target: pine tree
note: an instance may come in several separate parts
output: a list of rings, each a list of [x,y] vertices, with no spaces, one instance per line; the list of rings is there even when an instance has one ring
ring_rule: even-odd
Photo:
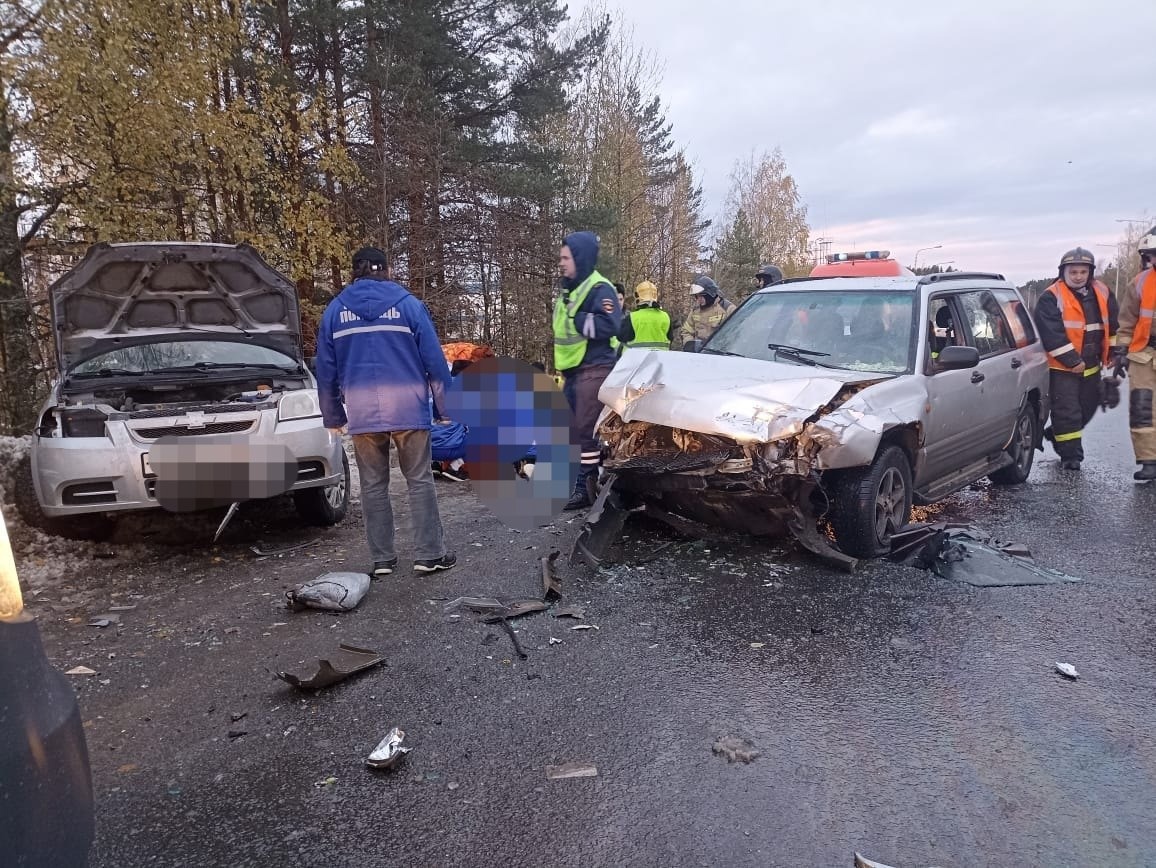
[[[716,243],[712,264],[712,276],[728,298],[736,303],[747,297],[756,288],[754,276],[760,266],[760,249],[745,211],[739,209],[730,225]]]

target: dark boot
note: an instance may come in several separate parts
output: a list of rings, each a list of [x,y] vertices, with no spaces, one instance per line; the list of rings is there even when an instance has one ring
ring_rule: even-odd
[[[1081,464],[1080,460],[1068,459],[1061,462],[1062,469],[1072,471],[1077,471],[1081,470]]]
[[[1147,481],[1156,480],[1156,462],[1141,462],[1141,467],[1134,475],[1134,480],[1139,481]]]
[[[598,465],[583,465],[577,477],[572,495],[564,508],[565,511],[573,511],[589,508],[593,503],[594,496],[593,487],[597,481]]]

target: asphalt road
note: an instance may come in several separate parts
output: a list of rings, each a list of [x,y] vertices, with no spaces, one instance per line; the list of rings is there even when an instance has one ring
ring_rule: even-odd
[[[31,603],[56,666],[89,665],[100,673],[77,681],[99,804],[93,866],[722,866],[850,866],[854,852],[897,866],[1156,866],[1156,650],[1156,486],[1134,486],[1123,409],[1092,422],[1084,473],[1063,473],[1051,453],[1041,458],[1029,484],[1013,490],[980,485],[949,500],[941,514],[1029,544],[1040,563],[1083,577],[1081,584],[979,589],[892,564],[869,563],[853,576],[833,572],[791,548],[737,537],[673,546],[639,566],[667,537],[661,529],[629,526],[617,564],[591,577],[563,569],[566,603],[585,605],[588,631],[541,613],[514,623],[529,658],[520,661],[502,630],[443,613],[444,600],[466,594],[533,595],[541,590],[538,557],[572,542],[577,523],[523,535],[503,528],[462,488],[439,483],[447,529],[461,559],[459,568],[431,579],[402,574],[375,584],[359,610],[343,615],[286,612],[283,591],[326,570],[365,565],[359,514],[299,552],[259,560],[247,547],[259,536],[268,546],[313,538],[283,514],[245,517],[215,550],[192,543],[160,550],[153,564],[125,571],[105,560],[81,578],[83,609]],[[298,693],[271,674],[321,655],[342,639],[379,648],[387,663],[314,695]],[[375,773],[363,764],[371,748],[395,724],[404,727],[414,751],[393,771]],[[748,740],[760,756],[732,764],[711,750],[726,735]],[[598,777],[547,780],[546,765],[593,763]],[[87,618],[114,604],[133,605],[112,628],[89,628]],[[1082,675],[1073,683],[1053,672],[1055,661],[1072,662]]]

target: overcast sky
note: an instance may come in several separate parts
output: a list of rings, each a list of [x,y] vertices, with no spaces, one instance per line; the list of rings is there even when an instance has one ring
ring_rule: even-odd
[[[920,254],[920,265],[952,260],[957,268],[1000,271],[1019,282],[1053,273],[1060,254],[1076,244],[1114,243],[1124,228],[1116,218],[1156,217],[1156,0],[871,0],[627,0],[615,13],[665,66],[660,90],[678,142],[686,148],[704,187],[709,216],[718,216],[736,156],[780,146],[808,207],[812,235],[833,239],[835,249],[888,249],[909,265],[917,248],[944,245]],[[574,18],[588,0],[568,0]],[[1097,258],[1111,259],[1113,250],[1093,246]]]

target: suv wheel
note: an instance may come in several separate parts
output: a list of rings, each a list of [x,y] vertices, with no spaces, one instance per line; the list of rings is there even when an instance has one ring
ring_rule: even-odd
[[[1026,482],[1032,469],[1037,438],[1036,434],[1038,422],[1034,404],[1028,401],[1019,414],[1011,441],[1006,450],[1013,463],[989,475],[989,479],[995,484],[1004,485],[1016,485]]]
[[[50,517],[45,515],[38,500],[33,480],[30,455],[26,455],[18,464],[13,475],[12,498],[21,519],[27,525],[51,535],[73,540],[104,541],[111,537],[116,527],[115,521],[104,514],[86,514],[63,517]]]
[[[342,449],[342,477],[338,482],[330,486],[305,489],[294,492],[295,507],[301,519],[309,525],[325,527],[335,525],[344,519],[348,510],[350,495],[350,469],[347,454]]]
[[[912,504],[912,477],[910,464],[905,452],[898,446],[891,445],[883,448],[870,467],[863,471],[848,473],[840,479],[835,488],[831,521],[840,549],[853,556],[863,558],[878,557],[890,551],[891,536],[908,522]]]

